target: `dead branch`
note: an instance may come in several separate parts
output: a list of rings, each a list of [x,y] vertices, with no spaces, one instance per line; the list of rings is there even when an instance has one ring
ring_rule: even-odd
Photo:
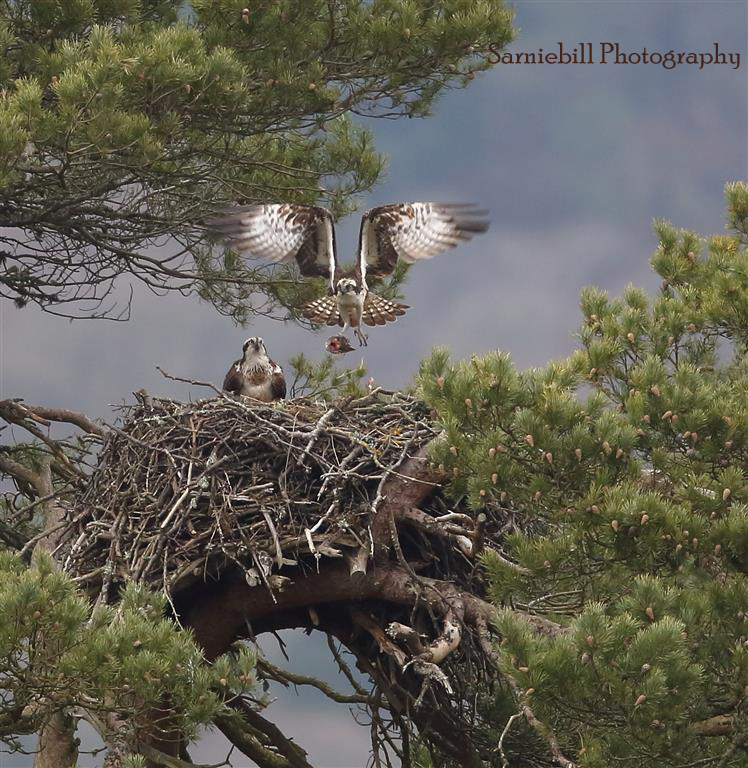
[[[66,423],[76,426],[85,433],[102,437],[106,436],[107,428],[96,423],[84,414],[65,409],[42,406],[30,405],[16,399],[8,399],[0,401],[0,417],[10,423],[14,423],[24,427],[29,420],[48,427],[51,422]]]
[[[259,658],[257,662],[258,675],[266,679],[271,679],[285,686],[292,685],[297,686],[302,685],[314,687],[334,702],[348,704],[365,704],[370,702],[371,696],[365,693],[344,694],[334,690],[325,682],[310,676],[295,674],[277,667],[264,658]]]
[[[0,471],[9,476],[33,488],[39,495],[45,495],[40,493],[41,481],[39,475],[29,468],[15,461],[7,456],[0,454]]]
[[[402,510],[418,506],[428,495],[434,491],[442,477],[438,471],[430,466],[428,458],[428,443],[411,455],[402,457],[398,464],[387,472],[380,482],[375,499],[372,505],[372,519],[371,524],[374,541],[380,546],[375,548],[375,561],[380,564],[388,559],[391,548],[397,542],[389,541],[390,523]]]
[[[475,528],[468,528],[452,524],[442,519],[436,518],[414,507],[408,508],[400,507],[397,511],[397,521],[403,523],[409,523],[434,536],[442,539],[469,557],[473,557]],[[474,526],[476,522],[470,518],[470,525]]]
[[[218,726],[231,742],[263,768],[312,768],[306,758],[306,752],[283,734],[279,728],[262,716],[242,699],[237,697],[230,705],[247,728],[240,727],[233,718],[222,716],[217,721]],[[262,737],[267,744],[263,745],[258,737]],[[273,751],[267,746],[272,744]],[[252,732],[258,735],[253,737]]]
[[[407,660],[407,655],[399,648],[395,645],[382,628],[373,618],[361,611],[351,611],[351,617],[353,622],[371,635],[378,645],[380,652],[392,656],[401,668],[405,667]]]

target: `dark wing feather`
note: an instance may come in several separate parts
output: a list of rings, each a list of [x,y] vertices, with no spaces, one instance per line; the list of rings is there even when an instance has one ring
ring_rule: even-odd
[[[243,381],[242,376],[238,369],[240,361],[236,361],[231,367],[224,378],[223,386],[223,390],[233,393],[239,393],[241,389]]]
[[[343,326],[343,322],[340,316],[336,300],[334,296],[327,296],[308,303],[303,309],[303,315],[312,321],[312,323],[318,326],[327,325],[338,325]]]
[[[400,316],[404,315],[409,306],[382,297],[373,293],[368,293],[364,305],[362,320],[367,326],[384,325],[388,322],[394,322]]]
[[[268,204],[238,207],[229,210],[223,215],[208,222],[208,226],[215,234],[224,238],[235,248],[241,252],[277,263],[295,258],[302,275],[308,277],[326,277],[332,282],[337,264],[333,218],[329,211],[322,207],[290,204]]]
[[[270,384],[272,400],[275,401],[285,399],[287,390],[285,378],[281,367],[270,359],[270,364],[272,368],[272,372]]]
[[[383,277],[392,273],[399,259],[411,264],[420,259],[430,259],[464,241],[470,240],[474,234],[485,232],[490,224],[485,217],[486,212],[470,204],[446,204],[422,202],[382,205],[367,211],[362,218],[359,241],[359,268],[364,276]]]

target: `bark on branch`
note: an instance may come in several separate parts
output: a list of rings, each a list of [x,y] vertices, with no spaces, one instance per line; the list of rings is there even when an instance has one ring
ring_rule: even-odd
[[[323,681],[313,677],[291,673],[287,670],[281,669],[272,664],[267,659],[261,658],[257,660],[257,668],[261,677],[274,680],[287,687],[289,684],[294,686],[303,685],[314,687],[334,702],[348,704],[367,704],[370,700],[370,695],[363,693],[343,694],[333,689]]]
[[[216,718],[214,722],[218,728],[236,748],[262,768],[313,768],[306,759],[306,752],[286,738],[277,727],[247,707],[240,710],[244,725],[234,717],[222,715]],[[263,741],[269,741],[276,749],[270,749]]]
[[[732,734],[735,729],[735,719],[733,714],[728,713],[726,714],[719,714],[704,720],[689,724],[689,730],[694,734],[698,736],[705,736],[709,737],[716,736],[724,736]]]
[[[45,406],[30,405],[15,399],[0,400],[0,417],[11,423],[23,426],[26,420],[30,420],[45,426],[49,426],[51,422],[66,423],[76,426],[84,432],[101,437],[105,437],[109,429],[98,424],[82,413],[60,408],[53,408]]]
[[[397,544],[390,539],[391,522],[396,519],[401,510],[416,507],[436,489],[442,477],[438,470],[429,465],[428,456],[430,444],[426,444],[410,457],[405,457],[391,472],[386,474],[383,478],[372,506],[373,511],[371,523],[372,536],[374,543],[374,559],[377,566],[382,565],[390,558],[392,550]]]

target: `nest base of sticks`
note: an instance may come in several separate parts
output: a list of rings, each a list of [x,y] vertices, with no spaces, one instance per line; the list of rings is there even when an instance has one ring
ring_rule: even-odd
[[[475,693],[492,661],[490,636],[495,610],[487,601],[477,554],[498,541],[506,519],[500,510],[472,511],[449,502],[439,487],[444,479],[427,458],[429,444],[440,438],[425,406],[409,396],[375,391],[363,397],[326,404],[300,399],[269,405],[224,395],[191,403],[145,397],[125,410],[121,427],[109,433],[87,487],[71,507],[57,557],[95,600],[114,602],[122,585],[133,580],[165,593],[180,623],[191,628],[209,660],[226,651],[234,641],[289,627],[323,631],[350,650],[374,684],[368,709],[382,745],[391,738],[390,730],[411,722],[440,749],[469,765],[480,749],[470,723],[475,721]]]

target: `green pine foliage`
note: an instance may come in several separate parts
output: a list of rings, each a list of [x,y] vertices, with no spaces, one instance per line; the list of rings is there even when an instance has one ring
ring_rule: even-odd
[[[362,360],[355,368],[340,368],[336,366],[333,357],[328,354],[322,361],[316,362],[301,353],[288,359],[292,375],[290,379],[289,393],[291,397],[306,397],[312,399],[323,399],[329,401],[343,397],[355,397],[365,394],[360,382],[368,372]]]
[[[705,239],[658,221],[654,224],[659,243],[651,264],[664,281],[659,295],[651,298],[632,286],[617,300],[594,288],[583,291],[579,350],[568,359],[537,370],[517,372],[505,355],[494,353],[454,365],[441,349],[423,363],[416,385],[445,428],[445,438],[432,456],[451,476],[451,492],[477,509],[492,506],[511,521],[502,553],[485,552],[493,600],[501,608],[499,652],[504,675],[512,677],[534,711],[556,734],[564,752],[583,768],[618,766],[745,766],[748,719],[748,375],[748,184],[735,182],[726,188],[730,233]],[[543,615],[563,627],[559,634],[538,635],[515,609]],[[497,742],[510,710],[494,721]]]
[[[204,219],[235,202],[289,201],[327,204],[337,216],[354,209],[356,194],[370,189],[385,168],[365,125],[365,118],[427,116],[443,89],[463,87],[488,66],[487,45],[505,45],[513,35],[511,12],[501,3],[481,0],[440,0],[431,3],[384,0],[195,0],[189,3],[165,3],[152,0],[22,0],[0,5],[0,226],[17,230],[0,239],[0,293],[22,305],[32,302],[62,315],[117,316],[112,288],[118,275],[129,274],[153,289],[193,290],[239,322],[278,309],[292,317],[299,304],[298,281],[288,281],[287,272],[246,262],[205,242]],[[160,245],[170,249],[155,256],[145,250]]]
[[[179,727],[191,739],[199,726],[224,711],[222,692],[250,691],[254,684],[254,656],[243,647],[236,655],[222,657],[209,667],[188,631],[180,631],[165,615],[165,599],[133,585],[126,587],[116,607],[91,606],[68,577],[55,568],[48,555],[37,554],[30,568],[9,552],[0,552],[0,678],[3,687],[0,702],[0,743],[11,749],[18,747],[17,735],[34,732],[50,713],[79,706],[106,723],[114,721],[124,725],[131,736],[153,725],[154,710],[161,709],[166,699],[176,705],[169,724]]]

